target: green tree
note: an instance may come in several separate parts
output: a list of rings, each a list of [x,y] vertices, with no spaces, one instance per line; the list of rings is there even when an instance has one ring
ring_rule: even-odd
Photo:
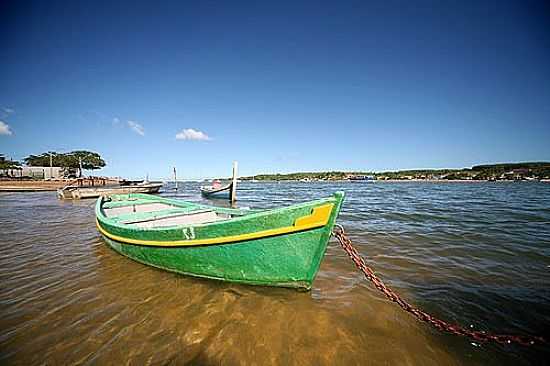
[[[30,166],[50,166],[50,158],[52,166],[57,166],[66,168],[81,169],[92,170],[99,169],[105,166],[105,162],[98,153],[82,150],[78,150],[67,153],[48,152],[37,155],[30,155],[24,159],[25,163]]]
[[[43,153],[39,155],[32,155],[32,154],[27,157],[23,159],[26,165],[31,166],[50,166],[50,159],[52,159],[52,166],[62,166],[62,159],[59,153],[53,152],[46,152],[48,153]]]
[[[5,156],[6,155],[0,154],[0,169],[16,169],[20,168],[20,162],[11,160],[6,160]]]
[[[91,170],[100,169],[106,165],[105,161],[101,157],[98,153],[81,150],[77,151],[74,151],[68,154],[67,158],[70,165],[69,167],[79,167],[81,161],[82,169]]]

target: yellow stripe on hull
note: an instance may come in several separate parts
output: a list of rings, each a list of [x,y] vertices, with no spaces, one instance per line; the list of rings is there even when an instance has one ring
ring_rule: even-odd
[[[328,222],[331,212],[333,208],[333,204],[326,204],[313,208],[311,214],[296,219],[293,225],[281,228],[271,229],[250,233],[213,238],[203,239],[197,239],[170,241],[161,241],[134,239],[119,236],[108,232],[102,227],[96,218],[96,223],[98,230],[105,236],[116,241],[129,244],[140,245],[163,247],[188,246],[192,246],[221,244],[251,240],[297,232],[325,226]]]

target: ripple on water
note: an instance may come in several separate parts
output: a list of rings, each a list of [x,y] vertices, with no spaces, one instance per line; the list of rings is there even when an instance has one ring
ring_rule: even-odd
[[[366,364],[446,364],[529,364],[541,356],[540,350],[493,346],[473,347],[467,340],[439,334],[415,320],[377,292],[354,267],[335,240],[331,240],[312,291],[304,293],[283,289],[243,286],[180,276],[144,266],[112,252],[102,241],[94,226],[93,201],[63,202],[48,193],[0,194],[1,249],[0,254],[0,362],[13,364],[70,363],[120,364],[124,363],[179,364]],[[242,183],[238,198],[241,207],[269,208],[326,196],[337,190],[347,191],[346,201],[338,221],[343,224],[358,249],[381,278],[410,301],[443,318],[480,329],[536,334],[550,329],[550,185],[539,184],[307,183]],[[207,203],[198,193],[198,183],[184,183],[179,191],[164,193],[173,197]],[[214,203],[227,206],[223,200]]]

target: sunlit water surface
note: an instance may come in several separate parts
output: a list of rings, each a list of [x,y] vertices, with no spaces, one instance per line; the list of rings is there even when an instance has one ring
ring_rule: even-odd
[[[548,354],[546,347],[478,345],[460,337],[442,334],[414,319],[374,289],[355,268],[336,241],[332,238],[311,292],[239,285],[187,277],[144,266],[109,250],[95,228],[93,201],[59,202],[53,192],[0,194],[0,364],[189,364],[366,365],[488,365],[540,363]],[[498,333],[547,334],[550,326],[550,184],[538,183],[240,183],[238,207],[271,208],[326,196],[339,189],[348,193],[338,222],[343,224],[359,251],[385,282],[414,304],[448,321]],[[166,185],[163,196],[203,202],[198,193],[198,183],[181,183],[177,194]],[[228,205],[222,201],[213,201],[218,205]]]

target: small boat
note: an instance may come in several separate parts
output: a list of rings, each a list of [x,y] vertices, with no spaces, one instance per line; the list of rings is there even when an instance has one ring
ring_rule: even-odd
[[[217,179],[213,180],[211,186],[200,186],[201,195],[206,198],[223,198],[228,199],[232,202],[236,202],[236,193],[238,180],[237,177],[237,162],[233,161],[232,178],[230,182],[224,185]]]
[[[96,223],[107,244],[117,252],[139,262],[162,269],[186,275],[246,284],[310,289],[324,255],[331,232],[341,207],[344,196],[344,192],[337,192],[331,197],[286,207],[266,210],[250,210],[213,207],[195,203],[142,194],[116,195],[98,198],[96,206]]]
[[[219,181],[215,180],[211,186],[200,186],[201,195],[207,198],[218,198],[231,199],[232,189],[232,182],[225,185],[222,185]]]
[[[158,193],[163,184],[161,183],[157,183],[143,182],[145,183],[120,186],[106,186],[92,187],[68,186],[57,190],[58,197],[61,199],[76,199],[95,198],[115,194],[145,193]]]
[[[363,181],[372,182],[375,180],[373,175],[357,175],[349,177],[350,182],[351,181]]]
[[[119,183],[120,186],[125,186],[136,185],[144,183],[144,180],[133,180],[121,179]]]

